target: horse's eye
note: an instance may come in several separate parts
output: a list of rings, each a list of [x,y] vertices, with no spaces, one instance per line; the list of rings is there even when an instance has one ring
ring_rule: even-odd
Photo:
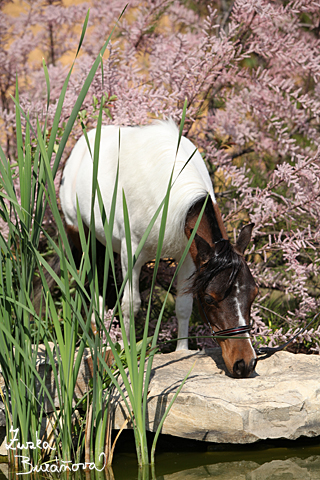
[[[205,294],[204,299],[206,303],[206,304],[211,305],[216,305],[217,303],[215,299],[210,295],[206,295]]]

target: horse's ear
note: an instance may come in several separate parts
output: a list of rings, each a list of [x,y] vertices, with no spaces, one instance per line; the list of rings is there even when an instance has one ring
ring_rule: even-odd
[[[197,234],[195,234],[195,238],[194,239],[197,251],[197,256],[200,262],[200,264],[203,264],[209,260],[212,256],[212,248],[208,242],[200,236]]]
[[[255,224],[251,223],[242,228],[242,229],[237,240],[235,247],[237,251],[241,254],[245,254],[244,253],[251,239],[252,231]]]

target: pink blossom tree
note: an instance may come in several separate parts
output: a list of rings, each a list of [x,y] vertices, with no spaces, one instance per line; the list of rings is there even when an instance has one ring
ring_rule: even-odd
[[[74,140],[81,135],[81,121],[87,128],[94,126],[97,107],[104,102],[105,123],[124,124],[144,124],[155,118],[172,118],[179,122],[185,97],[188,101],[185,134],[200,148],[210,171],[231,240],[241,225],[252,220],[255,224],[254,239],[248,258],[262,293],[253,308],[256,335],[263,334],[271,345],[285,340],[319,311],[320,269],[320,130],[319,125],[320,103],[320,4],[310,0],[252,0],[216,1],[216,9],[199,0],[194,2],[161,0],[146,1],[132,0],[116,30],[101,69],[97,74],[83,105],[81,117],[74,131]],[[126,2],[121,0],[96,0],[67,7],[62,1],[46,0],[25,2],[26,7],[19,17],[11,18],[5,1],[1,3],[0,22],[1,47],[0,52],[1,72],[0,79],[1,139],[10,158],[14,160],[13,104],[8,97],[18,73],[22,105],[31,112],[45,112],[45,80],[40,62],[31,64],[27,59],[36,46],[41,49],[48,65],[52,88],[49,115],[54,113],[58,96],[66,74],[65,55],[73,50],[86,10],[90,5],[90,32],[84,42],[82,54],[77,61],[67,94],[61,119],[61,128],[68,117],[87,73]],[[299,338],[311,344],[311,350],[320,353],[320,328],[315,325]]]

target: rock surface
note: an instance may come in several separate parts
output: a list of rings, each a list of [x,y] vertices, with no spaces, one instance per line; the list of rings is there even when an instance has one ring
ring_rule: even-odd
[[[187,438],[205,441],[224,443],[251,443],[259,440],[280,438],[295,439],[301,436],[320,436],[320,356],[296,355],[285,352],[279,352],[269,358],[259,361],[255,372],[251,378],[243,379],[234,379],[227,374],[222,358],[220,349],[214,349],[207,353],[188,351],[182,351],[161,355],[156,355],[154,359],[152,378],[149,388],[148,416],[147,427],[148,431],[156,431],[163,414],[174,394],[195,361],[195,366],[172,407],[163,425],[162,433]],[[113,424],[114,428],[120,429],[123,425],[126,416],[124,403],[119,401],[119,396],[115,394]]]

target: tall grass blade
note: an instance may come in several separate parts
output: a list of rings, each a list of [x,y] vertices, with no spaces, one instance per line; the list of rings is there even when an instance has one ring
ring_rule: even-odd
[[[0,147],[0,169],[2,189],[0,196],[1,215],[7,222],[9,230],[7,242],[0,233],[0,313],[2,320],[0,327],[0,361],[6,384],[6,390],[11,392],[11,405],[7,401],[7,433],[9,437],[11,423],[19,428],[20,442],[26,444],[40,430],[44,404],[42,396],[45,392],[54,408],[57,421],[63,424],[56,439],[60,458],[68,459],[75,454],[72,447],[72,422],[74,389],[84,348],[87,342],[93,349],[93,344],[89,334],[90,319],[83,320],[81,310],[88,298],[83,284],[89,265],[84,262],[78,275],[57,205],[54,178],[67,140],[78,112],[101,59],[100,55],[91,70],[73,110],[59,146],[58,153],[52,166],[53,151],[56,143],[60,116],[73,65],[70,70],[64,83],[57,106],[50,137],[46,138],[46,119],[42,130],[37,120],[36,132],[19,104],[18,79],[16,83],[16,94],[14,100],[16,107],[17,158],[18,162],[21,198],[21,205],[15,192],[12,168]],[[37,356],[40,339],[45,344],[58,392],[60,414],[56,409],[44,380],[37,370]],[[61,279],[39,252],[39,243],[41,232],[47,239],[49,244],[61,258]],[[33,275],[37,267],[44,294],[39,305],[45,305],[44,320],[36,313],[32,305]],[[58,246],[42,228],[45,209],[48,201],[60,232],[60,238]],[[50,274],[60,288],[62,297],[63,325],[49,288],[44,270]],[[47,88],[47,111],[50,103],[50,80],[45,62],[43,66]],[[87,14],[82,31],[76,56],[78,56],[88,23]],[[76,280],[76,291],[73,299],[69,283],[70,275]],[[39,450],[35,449],[32,456],[34,464],[39,461]],[[31,131],[36,138],[35,151],[31,151]],[[53,341],[57,354],[55,359],[48,341]],[[25,140],[23,142],[22,117],[26,120]],[[109,42],[110,36],[101,51],[102,56]],[[79,338],[79,324],[81,324],[83,336]],[[35,379],[40,385],[40,391],[36,390]],[[76,345],[79,340],[78,353],[76,356]],[[9,201],[9,209],[4,201]],[[106,426],[103,420],[102,429]],[[41,407],[39,412],[39,399]]]

